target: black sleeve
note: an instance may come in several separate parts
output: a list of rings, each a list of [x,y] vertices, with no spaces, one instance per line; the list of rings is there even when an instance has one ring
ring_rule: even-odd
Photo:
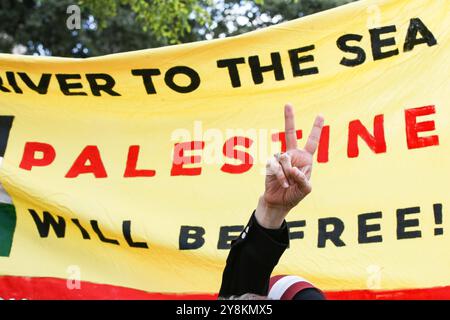
[[[280,229],[274,230],[266,229],[259,225],[255,217],[253,213],[247,225],[239,237],[233,240],[231,249],[228,256],[222,278],[222,284],[219,293],[219,297],[228,297],[232,295],[241,295],[247,293],[252,293],[260,295],[267,295],[271,273],[289,244],[289,234],[286,222],[284,221]]]

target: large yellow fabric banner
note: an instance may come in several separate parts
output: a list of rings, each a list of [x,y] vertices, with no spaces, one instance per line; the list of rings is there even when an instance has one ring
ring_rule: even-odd
[[[325,291],[390,290],[437,288],[450,286],[449,224],[450,138],[449,124],[450,50],[450,2],[446,0],[360,1],[318,14],[231,38],[83,59],[0,55],[0,109],[2,162],[0,180],[4,188],[0,221],[0,276],[0,297],[16,292],[21,278],[60,279],[76,292],[77,280],[156,293],[217,294],[231,239],[240,234],[264,189],[265,163],[270,156],[284,148],[282,105],[289,101],[295,106],[299,145],[303,145],[315,116],[322,113],[326,126],[322,134],[312,176],[313,192],[288,215],[291,243],[274,272],[303,276]]]

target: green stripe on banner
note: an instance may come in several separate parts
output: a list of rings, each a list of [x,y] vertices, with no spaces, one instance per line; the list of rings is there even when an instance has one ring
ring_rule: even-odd
[[[16,225],[16,216],[15,207],[10,204],[0,203],[0,256],[4,256],[9,257],[13,241],[13,237]]]

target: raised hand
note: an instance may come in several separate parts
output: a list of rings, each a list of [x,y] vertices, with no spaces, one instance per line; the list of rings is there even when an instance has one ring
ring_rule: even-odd
[[[313,157],[318,145],[324,121],[321,116],[317,116],[310,134],[304,149],[298,149],[297,144],[293,107],[288,103],[284,108],[285,124],[285,132],[287,151],[282,154],[278,154],[269,159],[266,168],[265,193],[260,197],[255,214],[258,223],[264,227],[272,229],[279,228],[288,212],[300,202],[312,190],[310,181],[312,169]]]

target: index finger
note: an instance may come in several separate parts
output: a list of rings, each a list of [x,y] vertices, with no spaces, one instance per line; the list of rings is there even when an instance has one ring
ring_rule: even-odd
[[[286,104],[284,109],[285,125],[285,132],[286,148],[287,150],[296,149],[297,147],[297,143],[295,125],[294,113],[293,108],[291,104]]]
[[[321,116],[317,116],[315,120],[314,124],[305,146],[305,150],[312,155],[314,154],[318,146],[324,122],[324,118]]]

